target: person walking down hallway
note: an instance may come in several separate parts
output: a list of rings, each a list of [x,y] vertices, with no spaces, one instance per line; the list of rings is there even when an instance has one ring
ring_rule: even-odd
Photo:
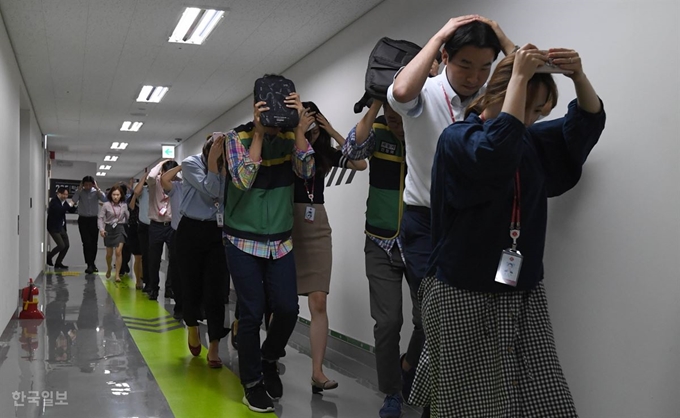
[[[120,272],[122,265],[122,248],[125,242],[127,235],[126,230],[124,225],[128,222],[129,216],[129,211],[127,205],[124,201],[123,192],[122,188],[118,184],[109,190],[107,197],[108,201],[101,207],[98,217],[98,226],[100,233],[103,238],[107,251],[106,256],[107,268],[106,277],[110,279],[112,268],[112,260],[114,249],[116,254],[115,271],[115,281],[120,283]]]
[[[149,193],[148,216],[150,220],[148,235],[148,270],[145,272],[149,274],[148,283],[150,300],[157,300],[160,288],[160,271],[163,248],[164,244],[170,246],[174,231],[171,225],[172,213],[173,208],[171,206],[169,197],[164,191],[160,183],[160,179],[162,174],[178,165],[177,161],[169,160],[163,160],[152,169],[147,176],[147,180]],[[166,275],[165,297],[170,299],[174,297],[170,280],[166,279],[170,274]]]
[[[47,226],[48,232],[56,244],[55,248],[47,254],[47,266],[53,266],[57,269],[67,269],[68,267],[63,264],[63,260],[69,248],[69,240],[66,228],[66,213],[75,213],[76,208],[70,205],[66,200],[68,197],[68,189],[60,186],[57,190],[56,196],[51,199],[48,207]],[[58,254],[55,265],[53,263],[53,256]]]
[[[99,210],[99,202],[103,203],[107,201],[105,193],[100,189],[92,176],[85,176],[82,180],[80,185],[74,194],[72,199],[78,206],[78,226],[83,248],[84,259],[86,264],[86,274],[90,274],[98,272],[95,262],[97,253],[99,235],[99,231],[97,225],[97,218]]]

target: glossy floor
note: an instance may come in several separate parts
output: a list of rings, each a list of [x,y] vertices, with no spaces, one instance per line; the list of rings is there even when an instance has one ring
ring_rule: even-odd
[[[101,275],[68,274],[47,274],[39,284],[41,305],[46,316],[43,321],[12,320],[0,338],[0,417],[179,417],[277,417],[350,418],[377,417],[383,396],[376,389],[375,370],[363,359],[356,358],[353,348],[338,343],[328,350],[326,368],[328,376],[339,382],[339,388],[320,395],[312,395],[309,380],[311,369],[305,325],[300,324],[290,341],[286,357],[280,360],[285,395],[276,405],[275,414],[254,414],[241,404],[242,390],[238,380],[238,356],[226,338],[221,342],[220,355],[226,367],[220,370],[207,369],[204,349],[200,357],[193,358],[186,347],[186,331],[182,324],[172,319],[169,300],[149,301],[129,282],[116,284]],[[420,417],[416,409],[405,406],[403,418]],[[202,339],[205,345],[206,330],[202,326]]]

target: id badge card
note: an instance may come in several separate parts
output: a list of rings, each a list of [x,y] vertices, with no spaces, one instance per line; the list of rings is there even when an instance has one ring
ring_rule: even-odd
[[[164,217],[167,212],[167,207],[162,207],[161,209],[160,207],[159,214]]]
[[[305,221],[309,223],[313,223],[315,218],[315,213],[316,209],[314,207],[310,206],[308,206],[305,211]]]
[[[118,224],[117,222],[113,222],[111,225],[112,229],[116,229],[116,228]]]
[[[216,219],[218,227],[220,227],[220,228],[224,226],[224,220],[223,215],[222,213],[218,213],[217,215],[216,213]]]
[[[495,279],[496,282],[515,287],[517,284],[523,259],[523,257],[519,251],[507,249],[502,252]]]

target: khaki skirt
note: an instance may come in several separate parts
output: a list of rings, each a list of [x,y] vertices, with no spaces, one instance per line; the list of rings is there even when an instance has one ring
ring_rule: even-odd
[[[292,233],[294,253],[297,275],[297,286],[299,295],[305,295],[317,291],[329,293],[332,262],[332,250],[331,231],[324,205],[315,204],[315,218],[313,223],[305,221],[305,212],[309,204],[303,203],[295,203],[294,224]]]

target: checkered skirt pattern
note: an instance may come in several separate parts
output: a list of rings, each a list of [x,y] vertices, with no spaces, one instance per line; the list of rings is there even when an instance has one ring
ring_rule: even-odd
[[[533,290],[496,294],[473,292],[452,287],[432,277],[424,279],[420,289],[420,296],[426,342],[419,364],[409,403],[420,406],[431,406],[431,418],[463,417],[467,418],[564,417],[577,417],[573,399],[565,379],[557,356],[552,328],[549,317],[544,286],[542,282]]]

